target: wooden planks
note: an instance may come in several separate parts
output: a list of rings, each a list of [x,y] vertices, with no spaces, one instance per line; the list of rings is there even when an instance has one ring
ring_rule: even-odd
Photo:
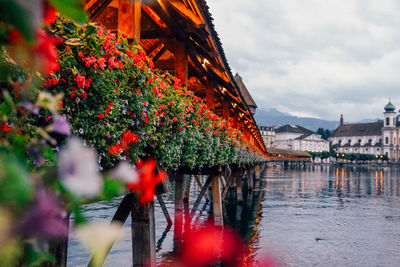
[[[129,39],[134,38],[138,42],[140,41],[141,19],[141,0],[119,0],[118,17],[118,28],[121,32],[126,34]]]

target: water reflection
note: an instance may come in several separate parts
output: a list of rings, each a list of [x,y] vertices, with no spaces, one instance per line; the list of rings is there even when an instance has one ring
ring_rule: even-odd
[[[261,191],[252,195],[252,206],[248,202],[243,206],[241,216],[236,215],[234,220],[228,220],[248,241],[249,246],[250,258],[259,259],[264,252],[274,255],[275,259],[285,266],[308,266],[312,265],[321,266],[394,266],[400,259],[400,253],[398,249],[400,238],[399,168],[346,167],[314,166],[298,168],[285,168],[278,166],[271,166],[266,169],[263,178],[263,185]]]
[[[235,193],[231,192],[224,204],[224,222],[238,231],[247,243],[247,253],[244,261],[249,264],[258,261],[266,254],[271,255],[284,266],[396,266],[400,259],[400,193],[400,168],[391,168],[312,166],[294,168],[277,166],[266,167],[261,180],[256,181],[255,189],[250,193],[244,186],[244,203],[238,204],[235,200]],[[168,263],[173,259],[173,230],[166,228],[167,224],[160,208],[156,202],[155,208],[156,218],[157,262]],[[127,235],[114,246],[104,266],[131,266],[130,217],[124,227]],[[110,221],[121,199],[108,203],[102,202],[84,206],[85,214],[93,221]],[[70,237],[68,266],[86,266],[88,255],[82,249],[73,236]],[[211,219],[211,206],[203,200],[193,220],[194,224],[202,224]],[[192,178],[192,190],[188,207],[192,207],[200,190]],[[172,193],[163,197],[172,218],[174,201]]]

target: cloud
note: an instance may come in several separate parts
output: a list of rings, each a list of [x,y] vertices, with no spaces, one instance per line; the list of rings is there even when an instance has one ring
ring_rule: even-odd
[[[342,112],[349,121],[382,116],[383,108],[391,95],[393,104],[400,106],[400,96],[397,92],[400,87],[400,1],[368,0],[305,0],[301,1],[293,0],[282,1],[268,0],[259,1],[253,0],[242,1],[214,0],[208,2],[219,35],[232,70],[240,73],[259,107],[263,109],[274,107],[293,114],[305,114],[324,119],[337,120]]]

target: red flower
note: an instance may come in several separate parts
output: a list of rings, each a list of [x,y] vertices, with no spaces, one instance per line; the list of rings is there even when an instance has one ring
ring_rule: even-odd
[[[45,1],[44,6],[44,16],[43,20],[45,24],[49,25],[53,23],[56,19],[57,15],[56,11],[53,6],[52,6],[47,2],[49,1]]]
[[[60,39],[50,36],[41,29],[38,30],[37,37],[37,41],[36,45],[34,49],[34,53],[41,59],[42,66],[42,70],[45,74],[49,74],[58,71],[60,68],[58,62],[58,52],[56,46],[60,41]]]
[[[109,153],[113,155],[121,153],[123,150],[123,148],[121,144],[117,145],[114,145],[109,148]]]
[[[86,83],[85,84],[86,80],[85,76],[79,75],[78,75],[73,79],[76,81],[78,88],[84,88]]]
[[[12,128],[13,127],[9,127],[8,124],[10,123],[6,122],[2,125],[0,126],[2,127],[0,127],[3,132],[10,132]]]
[[[63,107],[63,101],[60,101],[59,104],[59,109],[62,109]]]
[[[82,92],[81,94],[84,100],[85,99],[87,98],[87,93],[86,92]]]
[[[177,118],[175,117],[173,117],[173,123],[176,123],[177,122]]]
[[[47,88],[53,85],[57,85],[59,81],[56,79],[52,78],[47,80],[44,82],[44,87]]]
[[[102,119],[104,118],[104,115],[101,111],[97,116],[97,118]]]
[[[138,142],[140,139],[140,137],[136,134],[129,130],[126,130],[123,134],[121,140],[122,138],[122,145],[124,148],[125,150],[129,144]]]
[[[140,89],[138,88],[136,91],[136,92],[139,96],[141,93]]]
[[[76,94],[75,93],[71,93],[70,96],[71,99],[75,98]]]
[[[137,191],[139,195],[139,201],[142,205],[148,202],[153,200],[155,192],[155,188],[157,184],[161,183],[168,175],[163,171],[159,171],[157,175],[155,175],[156,168],[156,164],[155,160],[151,159],[145,162],[137,162],[138,171],[139,177],[138,182],[134,183],[128,183],[128,189]]]

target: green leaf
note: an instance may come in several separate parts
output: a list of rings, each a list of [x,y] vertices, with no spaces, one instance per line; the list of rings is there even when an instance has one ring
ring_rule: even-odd
[[[83,23],[87,21],[87,17],[83,7],[83,1],[79,0],[49,0],[49,1],[54,8],[60,13],[64,16],[76,21],[77,22]]]
[[[79,38],[71,38],[67,40],[66,39],[65,44],[74,46],[77,45],[83,45],[83,41]]]

